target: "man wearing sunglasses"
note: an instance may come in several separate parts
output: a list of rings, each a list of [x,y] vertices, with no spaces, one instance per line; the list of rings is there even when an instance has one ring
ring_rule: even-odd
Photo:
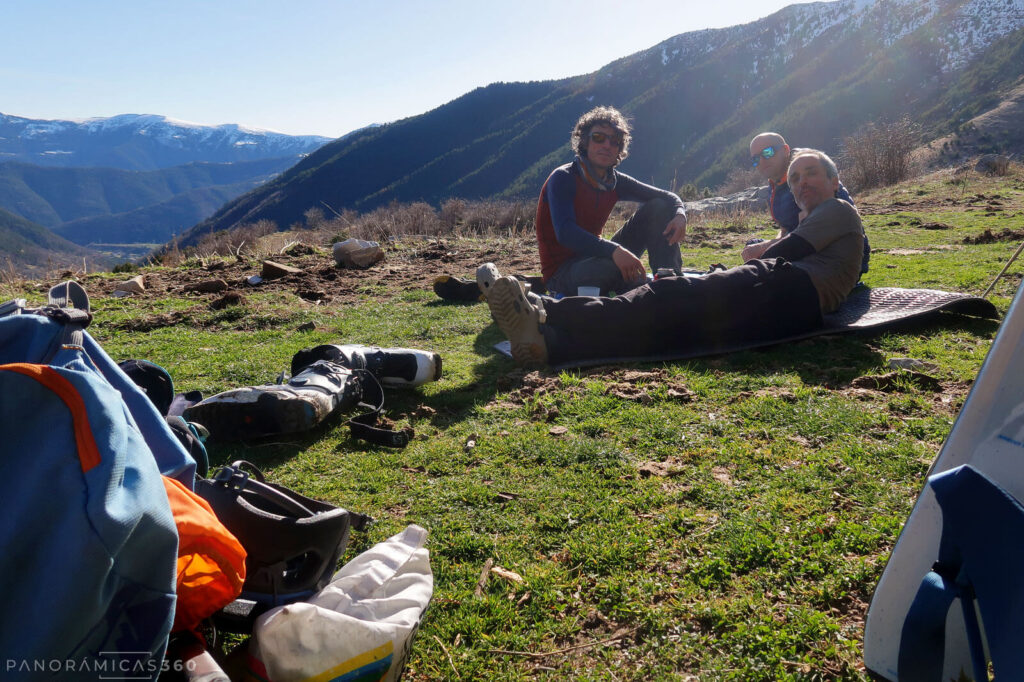
[[[571,137],[575,160],[554,170],[547,179],[541,191],[536,216],[536,228],[543,279],[549,291],[575,297],[579,287],[597,287],[604,296],[611,291],[622,293],[646,282],[646,270],[640,257],[647,250],[651,271],[668,268],[678,273],[681,269],[680,241],[685,237],[686,217],[680,196],[640,182],[616,170],[616,166],[627,156],[631,137],[629,124],[620,112],[610,107],[598,107],[584,114],[575,124]],[[609,240],[601,236],[608,217],[618,200],[638,202],[643,204]]]
[[[863,236],[862,220],[854,207],[834,196],[838,186],[838,172],[830,157],[817,150],[801,150],[793,159],[788,171],[795,199],[806,216],[797,229],[772,245],[762,256],[739,266],[695,277],[673,276],[660,278],[615,298],[574,296],[557,300],[528,297],[526,288],[515,278],[498,276],[490,286],[487,302],[495,320],[510,341],[513,358],[521,365],[551,364],[617,358],[685,357],[690,351],[724,351],[749,343],[773,342],[810,331],[823,324],[823,314],[835,311],[856,284],[859,276]]]
[[[768,181],[771,191],[768,202],[769,211],[779,228],[778,238],[784,237],[796,229],[802,216],[788,182],[787,172],[793,153],[790,147],[782,136],[773,132],[765,132],[754,137],[749,146],[752,166]],[[776,240],[750,242],[741,254],[744,260],[759,258]],[[870,247],[865,233],[861,270],[862,274],[867,272],[870,256]],[[855,205],[847,189],[839,181],[835,197]]]

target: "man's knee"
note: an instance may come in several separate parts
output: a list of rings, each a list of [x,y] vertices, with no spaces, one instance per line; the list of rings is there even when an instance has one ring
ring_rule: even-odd
[[[634,215],[634,219],[640,220],[654,228],[663,230],[665,226],[675,216],[677,207],[673,202],[666,198],[662,197],[656,197],[642,204]]]

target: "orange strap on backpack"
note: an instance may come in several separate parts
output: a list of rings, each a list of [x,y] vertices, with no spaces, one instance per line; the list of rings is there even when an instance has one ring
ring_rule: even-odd
[[[176,480],[162,476],[179,536],[177,567],[177,603],[172,631],[195,630],[203,620],[233,601],[241,592],[245,577],[245,563],[246,551],[232,533],[218,520],[209,504],[203,499]]]

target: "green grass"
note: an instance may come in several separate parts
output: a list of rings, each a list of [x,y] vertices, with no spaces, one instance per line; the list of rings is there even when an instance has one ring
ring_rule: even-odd
[[[377,525],[352,539],[347,558],[414,522],[427,528],[436,590],[409,660],[406,679],[761,680],[867,679],[860,656],[866,605],[903,523],[997,330],[997,322],[953,317],[882,334],[821,337],[787,346],[686,362],[526,374],[490,349],[502,337],[482,305],[444,304],[426,290],[393,291],[370,277],[353,304],[312,306],[287,293],[252,295],[244,307],[215,312],[187,299],[98,299],[92,332],[114,358],[144,357],[169,368],[179,389],[219,390],[273,380],[299,348],[339,341],[420,347],[443,354],[445,376],[420,390],[388,393],[388,415],[417,434],[406,450],[390,450],[354,441],[341,424],[303,437],[249,445],[210,445],[216,466],[243,456],[261,466],[273,481],[377,518]],[[868,284],[939,288],[981,294],[1020,241],[964,245],[963,237],[1019,226],[1024,193],[1019,174],[996,181],[974,177],[964,189],[946,177],[926,179],[864,197],[865,217],[874,250]],[[751,215],[737,221],[707,221],[708,238],[683,249],[686,265],[736,264],[740,246],[765,218]],[[895,356],[936,362],[942,391],[928,392],[903,381],[887,392],[850,388],[856,377],[884,374]],[[942,203],[945,199],[995,191],[1004,196],[1005,211],[992,215]],[[486,560],[524,576],[522,586],[492,576],[480,597],[473,593]],[[1004,313],[1024,267],[1018,264],[996,288],[992,299]],[[180,314],[182,323],[148,330],[133,329],[134,321],[152,314]],[[921,203],[883,214],[901,196]],[[917,224],[945,222],[950,229],[924,230]],[[305,321],[316,321],[317,332],[295,331]]]

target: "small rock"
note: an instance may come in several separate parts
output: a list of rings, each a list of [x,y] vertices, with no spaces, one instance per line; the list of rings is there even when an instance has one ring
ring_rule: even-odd
[[[144,293],[145,289],[144,277],[141,275],[138,276],[120,283],[116,285],[115,290],[128,292],[133,294],[138,293]]]
[[[303,270],[268,260],[263,262],[261,275],[263,279],[270,280],[280,278],[289,275],[301,274]]]
[[[264,281],[263,278],[257,275],[253,275],[246,279],[247,284],[254,286],[260,284]]]
[[[335,243],[332,248],[334,260],[340,265],[344,267],[366,268],[383,259],[385,254],[377,242],[354,239],[348,239],[341,242]]]
[[[302,332],[306,332],[313,331],[317,328],[314,322],[310,321],[302,324],[297,327],[296,330]]]

